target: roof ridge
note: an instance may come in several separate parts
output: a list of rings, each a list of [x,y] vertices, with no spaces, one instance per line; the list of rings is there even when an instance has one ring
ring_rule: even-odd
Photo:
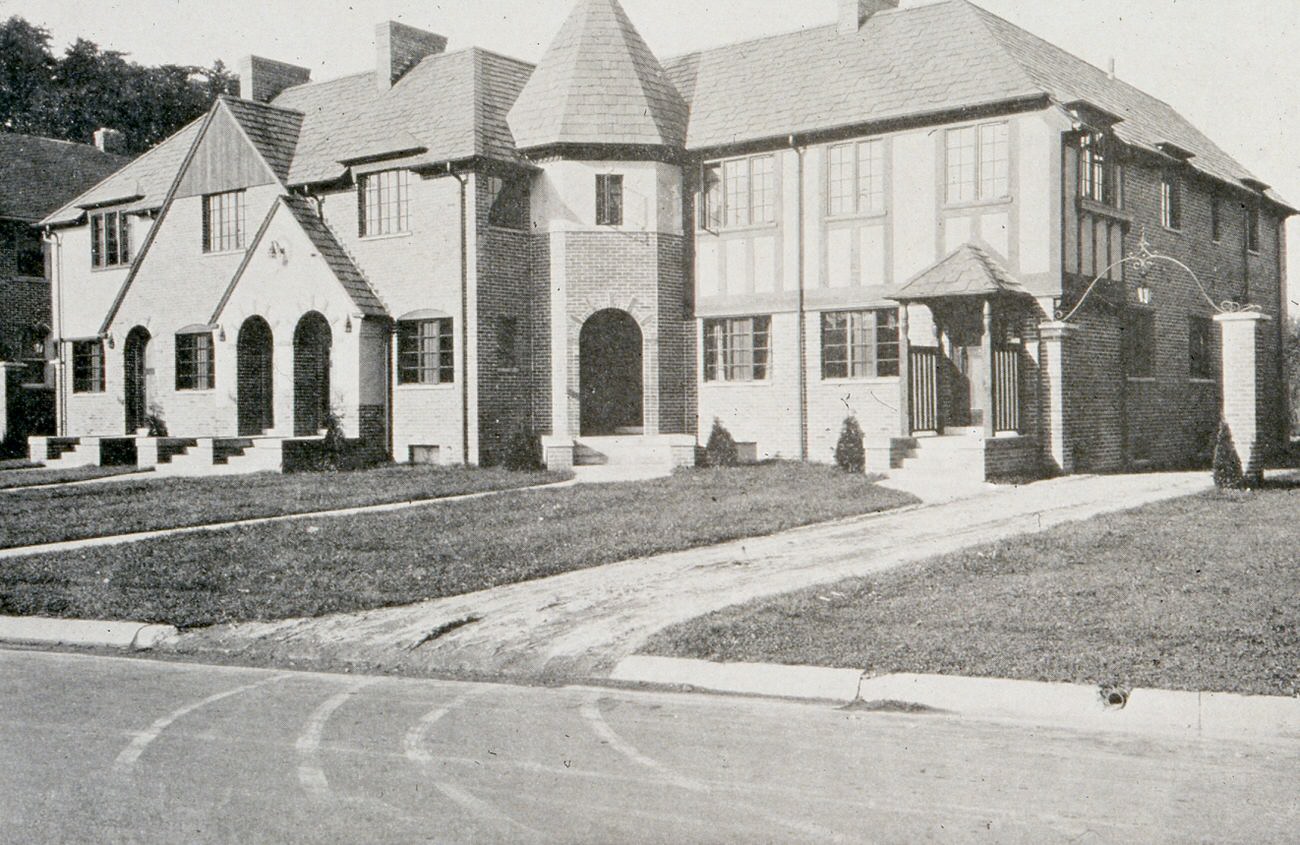
[[[985,15],[991,15],[997,20],[1005,22],[1005,20],[987,11],[969,0],[945,0],[950,4],[960,8],[979,25],[979,30],[1005,60],[1009,61],[1030,86],[1048,95],[1052,93],[1047,85],[1012,51],[1003,42],[990,28]]]
[[[510,62],[526,68],[535,68],[536,64],[504,53],[499,51],[475,45],[465,49]]]
[[[264,102],[248,99],[227,94],[220,94],[217,99],[223,103],[232,104],[236,104],[241,107],[261,108],[283,112],[301,117],[304,113],[298,110],[283,106],[276,105],[271,102]]]

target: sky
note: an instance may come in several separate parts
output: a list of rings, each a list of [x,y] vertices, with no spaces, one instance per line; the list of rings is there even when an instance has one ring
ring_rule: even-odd
[[[1103,68],[1114,58],[1120,77],[1174,106],[1226,150],[1293,204],[1300,204],[1300,10],[1300,0],[975,0],[979,5]],[[449,36],[449,49],[478,46],[536,62],[574,2],[567,0],[137,0],[0,0],[0,18],[16,14],[49,29],[58,52],[80,36],[146,64],[211,64],[218,59],[235,69],[240,57],[252,53],[310,67],[317,81],[371,68],[374,24],[392,19]],[[622,0],[624,7],[653,51],[662,58],[706,47],[831,23],[836,16],[837,0]],[[1300,220],[1288,224],[1289,267],[1300,268]],[[1300,314],[1300,272],[1291,281],[1292,314]],[[931,0],[902,0],[903,6],[921,5]]]

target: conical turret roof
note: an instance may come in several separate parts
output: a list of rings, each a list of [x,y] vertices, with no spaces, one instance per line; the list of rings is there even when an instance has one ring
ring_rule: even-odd
[[[688,114],[685,103],[617,0],[579,0],[509,113],[508,120],[518,148],[525,149],[561,144],[621,144],[682,147]]]

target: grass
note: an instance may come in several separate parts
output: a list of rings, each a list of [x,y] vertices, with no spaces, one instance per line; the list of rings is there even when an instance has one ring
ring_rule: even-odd
[[[0,459],[0,471],[19,470],[38,468],[44,465],[24,458],[11,458],[9,459]]]
[[[0,566],[0,613],[157,621],[190,627],[230,621],[285,618],[380,607],[457,594],[657,553],[684,549],[902,505],[914,501],[910,496],[876,486],[861,475],[849,475],[825,466],[777,463],[723,470],[682,470],[669,479],[506,493],[497,496],[390,513],[273,524],[11,560]]]
[[[90,466],[61,469],[44,469],[35,464],[25,468],[0,469],[0,490],[11,490],[26,487],[50,484],[71,482],[110,477],[139,472],[135,466]]]
[[[1003,677],[1032,680],[1282,695],[1300,695],[1300,569],[1297,565],[1297,516],[1300,512],[1300,481],[1251,492],[1216,492],[1167,502],[943,556],[918,566],[764,600],[705,616],[661,633],[645,649],[646,653],[727,661],[751,661],[858,668],[876,673],[911,672]]]
[[[391,466],[361,471],[180,478],[143,475],[137,480],[7,493],[3,501],[5,511],[0,547],[12,547],[132,532],[403,501],[521,487],[560,480],[565,476],[554,473],[516,473],[498,469]]]

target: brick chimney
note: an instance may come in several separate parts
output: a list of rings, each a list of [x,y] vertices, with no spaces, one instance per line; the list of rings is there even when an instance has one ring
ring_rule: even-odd
[[[426,57],[444,52],[449,41],[446,37],[392,21],[387,21],[377,25],[375,38],[377,59],[376,72],[376,83],[379,90],[387,91],[407,72]]]
[[[279,61],[249,55],[239,62],[240,98],[265,103],[269,102],[287,88],[310,82],[311,70]]]
[[[113,154],[120,154],[124,152],[125,145],[123,133],[118,130],[109,128],[100,128],[93,133],[94,145],[102,152]]]
[[[844,34],[850,34],[858,32],[863,24],[874,14],[881,11],[895,9],[899,6],[900,0],[838,0],[839,6],[839,33]]]

